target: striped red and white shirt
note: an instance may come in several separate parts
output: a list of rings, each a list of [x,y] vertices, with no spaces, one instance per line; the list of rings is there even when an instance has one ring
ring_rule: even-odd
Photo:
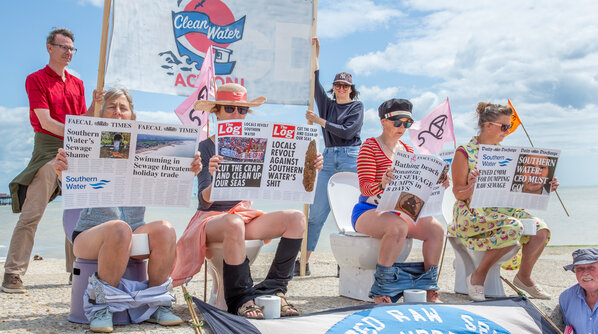
[[[388,158],[375,138],[368,138],[361,146],[357,160],[357,168],[359,183],[361,194],[368,197],[377,195],[383,192],[379,187],[383,174],[392,164],[392,160]],[[415,153],[412,147],[399,140],[399,142],[408,153]]]

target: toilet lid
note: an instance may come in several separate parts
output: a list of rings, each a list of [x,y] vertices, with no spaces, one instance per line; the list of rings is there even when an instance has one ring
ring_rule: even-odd
[[[333,175],[329,180],[327,188],[328,192],[328,198],[333,218],[339,231],[346,234],[350,233],[354,234],[356,233],[351,224],[351,214],[354,206],[358,201],[360,193],[357,174],[352,172],[341,172]]]

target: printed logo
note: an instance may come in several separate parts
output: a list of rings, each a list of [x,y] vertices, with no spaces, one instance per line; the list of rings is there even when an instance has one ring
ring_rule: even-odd
[[[220,136],[233,135],[241,135],[242,133],[242,122],[228,122],[226,123],[222,123],[218,124],[218,135]]]
[[[225,83],[225,79],[218,75],[229,75],[233,72],[236,62],[233,58],[233,51],[228,48],[231,44],[243,39],[246,16],[236,19],[225,3],[220,0],[191,0],[182,5],[183,0],[178,0],[178,6],[183,10],[176,12],[172,10],[172,23],[176,47],[176,50],[170,50],[159,53],[158,56],[163,58],[164,63],[161,67],[166,70],[168,75],[177,76],[173,85],[193,87],[196,75],[190,73],[194,70],[200,71],[206,52],[211,44],[215,50],[214,59],[214,67],[216,78]],[[233,82],[231,78],[226,78],[226,83]],[[238,77],[234,81],[238,83]],[[241,78],[241,84],[245,81]]]
[[[419,132],[417,139],[421,142],[417,145],[422,146],[426,141],[423,134],[429,134],[434,138],[438,140],[442,139],[445,131],[445,126],[447,123],[448,119],[447,115],[440,115],[433,120],[430,124],[428,129]]]
[[[89,189],[88,187],[95,189],[103,189],[111,180],[100,179],[99,181],[97,177],[92,177],[80,176],[76,177],[70,176],[65,176],[65,182],[64,186],[69,190],[82,190]]]
[[[279,124],[275,124],[274,123],[272,136],[275,138],[279,138],[294,139],[295,137],[295,126],[285,125]]]

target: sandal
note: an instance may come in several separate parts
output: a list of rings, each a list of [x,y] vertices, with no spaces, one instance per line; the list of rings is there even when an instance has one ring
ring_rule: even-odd
[[[237,314],[248,319],[260,319],[258,320],[264,319],[264,316],[262,312],[263,308],[258,306],[253,303],[253,304],[246,305],[242,305],[238,310]],[[254,316],[250,316],[247,314],[253,311],[257,313],[258,314]]]
[[[285,296],[282,292],[279,292],[275,295],[281,298],[281,311],[280,316],[283,317],[297,316],[300,315],[300,314],[294,306],[293,304],[289,303]]]

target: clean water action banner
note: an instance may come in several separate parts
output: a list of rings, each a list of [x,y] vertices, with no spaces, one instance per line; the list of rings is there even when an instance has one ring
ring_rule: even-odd
[[[195,81],[209,46],[213,46],[216,85],[232,82],[245,86],[251,98],[259,96],[267,97],[268,103],[308,105],[310,82],[310,71],[311,33],[313,18],[313,2],[309,0],[280,0],[276,1],[260,0],[251,1],[235,0],[114,0],[113,25],[105,82],[108,87],[121,86],[142,91],[187,96],[193,92]]]
[[[62,173],[62,201],[64,209],[121,206],[148,206],[189,207],[194,179],[194,175],[190,170],[190,166],[196,153],[201,130],[195,126],[175,125],[67,115],[65,123],[64,149],[67,155],[68,169]]]

